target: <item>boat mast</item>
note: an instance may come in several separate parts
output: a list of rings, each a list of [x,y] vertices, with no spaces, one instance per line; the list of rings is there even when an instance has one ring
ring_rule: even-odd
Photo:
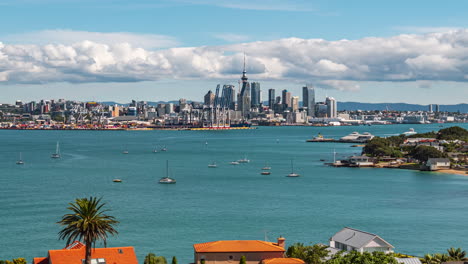
[[[168,178],[168,160],[166,160],[166,178]]]

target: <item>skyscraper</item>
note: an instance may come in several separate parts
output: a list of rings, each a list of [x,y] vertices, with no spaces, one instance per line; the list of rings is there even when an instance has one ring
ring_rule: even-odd
[[[246,76],[245,61],[245,54],[244,56],[244,67],[243,74],[241,78],[241,80],[242,86],[241,91],[238,97],[238,110],[241,111],[242,117],[245,118],[249,116],[251,104],[250,91],[250,85]]]
[[[268,92],[268,104],[271,110],[272,108],[273,110],[273,107],[275,103],[275,89],[269,89]]]
[[[287,108],[290,107],[291,101],[291,93],[289,92],[285,89],[282,92],[282,103],[284,107],[285,110]]]
[[[233,85],[223,85],[222,94],[221,106],[224,107],[228,108],[232,110],[235,110],[235,86]]]
[[[332,97],[328,97],[326,98],[327,112],[327,117],[332,118],[336,118],[337,116],[337,104],[336,100]]]
[[[210,89],[207,94],[204,97],[204,105],[208,106],[212,106],[214,105],[215,95]]]
[[[305,86],[303,88],[303,107],[307,107],[307,115],[311,117],[315,117],[315,91],[313,87]]]
[[[260,93],[260,83],[258,82],[252,82],[251,85],[251,106],[256,108],[260,106],[260,100],[261,102]]]
[[[297,96],[292,96],[291,99],[291,107],[293,112],[297,111],[299,108],[299,97]]]

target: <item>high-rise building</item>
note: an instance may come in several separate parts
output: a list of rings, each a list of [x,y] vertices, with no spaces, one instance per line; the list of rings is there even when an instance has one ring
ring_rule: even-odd
[[[260,87],[260,83],[258,82],[252,82],[251,85],[251,106],[254,108],[258,108],[260,105],[261,100],[260,95],[261,97]]]
[[[246,75],[245,62],[245,54],[244,56],[244,65],[243,74],[241,78],[242,87],[238,97],[238,110],[241,111],[242,117],[245,118],[249,116],[250,112],[251,105],[250,88],[250,84]]]
[[[204,105],[208,106],[212,106],[214,105],[215,95],[210,89],[207,94],[204,97]]]
[[[440,112],[439,104],[436,104],[435,107],[435,112]]]
[[[337,116],[337,104],[336,100],[332,97],[328,97],[326,98],[327,112],[327,117],[332,118],[336,118]]]
[[[303,88],[303,107],[307,107],[307,115],[311,117],[315,117],[315,91],[313,87],[305,86]]]
[[[271,109],[272,109],[275,103],[275,89],[269,89],[268,92],[268,104],[270,108]]]
[[[291,99],[291,106],[292,112],[298,111],[299,107],[299,97],[297,96],[292,96]]]
[[[224,108],[228,108],[232,110],[235,110],[235,86],[233,85],[223,85],[222,93],[221,98],[220,106]]]
[[[289,92],[285,89],[282,92],[282,104],[283,104],[285,109],[290,107],[291,101],[291,93]]]
[[[433,112],[433,104],[429,104],[428,106],[428,110],[429,112]]]

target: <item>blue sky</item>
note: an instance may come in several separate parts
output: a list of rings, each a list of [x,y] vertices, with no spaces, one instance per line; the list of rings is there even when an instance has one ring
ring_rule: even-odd
[[[113,100],[124,102],[132,99],[149,100],[169,100],[183,97],[200,101],[205,92],[220,83],[236,84],[241,71],[242,53],[247,52],[248,74],[251,80],[261,81],[263,90],[270,88],[287,89],[300,96],[300,87],[307,82],[318,88],[318,96],[332,95],[341,101],[431,103],[451,104],[468,102],[468,58],[465,54],[468,49],[468,1],[452,1],[448,4],[441,1],[292,1],[266,0],[235,1],[189,0],[163,1],[138,0],[134,1],[48,0],[3,0],[0,4],[0,47],[0,102],[10,102],[17,99],[36,100],[43,98],[66,98],[82,100]]]

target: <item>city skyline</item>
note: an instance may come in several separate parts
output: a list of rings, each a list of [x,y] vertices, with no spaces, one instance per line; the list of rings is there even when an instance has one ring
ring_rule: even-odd
[[[78,100],[112,101],[123,102],[133,99],[166,101],[181,98],[199,101],[203,100],[200,95],[219,84],[237,85],[243,66],[243,54],[246,54],[246,71],[251,82],[260,82],[263,91],[273,88],[279,90],[286,89],[294,94],[301,94],[303,86],[311,84],[322,94],[345,101],[376,103],[452,104],[465,103],[468,96],[467,26],[468,21],[461,10],[466,10],[467,2],[449,6],[434,2],[425,2],[423,7],[414,2],[403,6],[403,1],[376,4],[369,0],[356,3],[340,3],[336,1],[289,1],[285,3],[273,0],[239,1],[234,4],[227,1],[149,1],[141,0],[129,2],[63,1],[50,0],[38,2],[26,0],[16,1],[7,0],[2,3],[0,22],[10,26],[0,29],[0,102],[39,100],[45,98],[72,98]],[[411,11],[418,11],[416,15],[411,16]]]

